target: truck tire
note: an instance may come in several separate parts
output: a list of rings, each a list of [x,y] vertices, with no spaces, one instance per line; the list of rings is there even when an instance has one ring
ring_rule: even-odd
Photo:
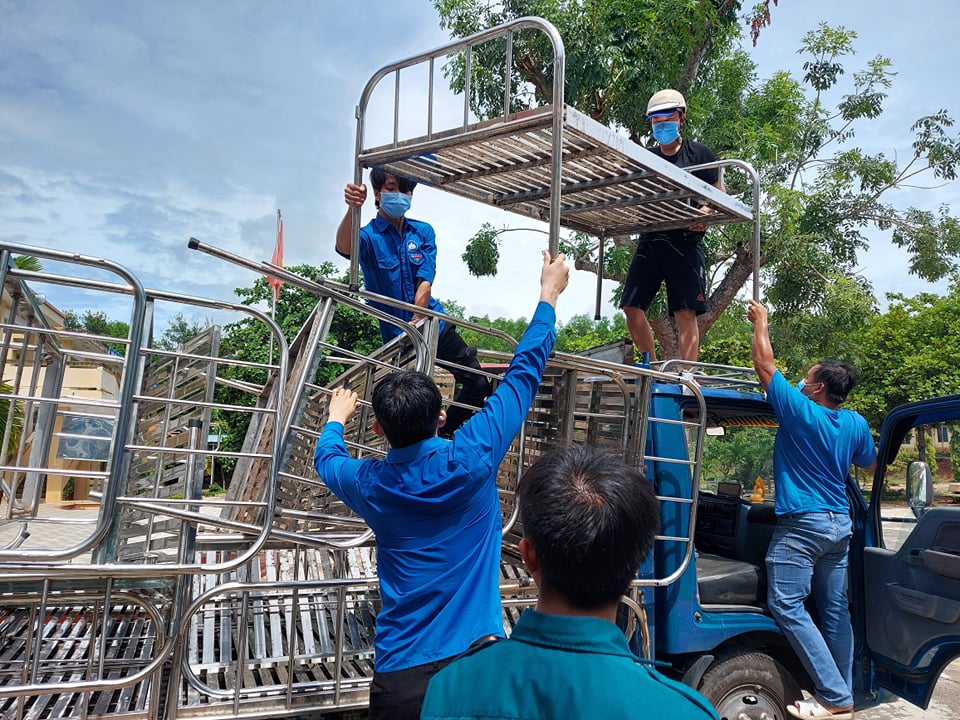
[[[721,720],[782,720],[789,717],[785,707],[802,697],[798,684],[787,670],[776,660],[770,656],[759,652],[739,652],[719,659],[709,667],[703,676],[698,689],[715,708]]]

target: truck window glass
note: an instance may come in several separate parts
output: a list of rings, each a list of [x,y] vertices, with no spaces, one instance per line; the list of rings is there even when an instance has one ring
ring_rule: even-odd
[[[739,484],[739,495],[748,501],[755,486],[757,477],[762,477],[765,501],[773,501],[775,494],[772,467],[773,444],[777,428],[769,425],[743,425],[723,425],[723,433],[708,432],[704,437],[702,469],[699,487],[701,491],[716,494],[730,494],[734,483]],[[688,444],[692,455],[695,439],[693,434],[688,434]]]
[[[960,503],[960,483],[956,482],[951,464],[950,439],[952,433],[960,431],[956,425],[938,424],[917,426],[907,434],[893,463],[885,469],[880,501],[880,519],[884,547],[896,551],[901,547],[916,527],[918,516],[931,508]],[[933,496],[925,499],[926,507],[921,507],[916,503],[911,507],[907,484],[908,466],[918,461],[925,462],[933,476]],[[909,467],[915,473],[917,465]]]

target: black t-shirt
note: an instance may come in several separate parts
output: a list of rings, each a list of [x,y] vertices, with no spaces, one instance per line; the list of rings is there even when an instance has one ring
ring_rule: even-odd
[[[650,150],[658,156],[680,168],[688,167],[715,161],[717,156],[705,145],[695,141],[684,139],[677,153],[671,156],[664,155],[658,145]],[[641,239],[661,239],[666,238],[674,242],[692,243],[701,241],[705,233],[682,229],[678,229],[642,235]],[[719,168],[713,168],[691,172],[695,177],[711,185],[715,184],[719,178]]]
[[[671,156],[664,155],[659,145],[650,150],[660,157],[680,168],[693,166],[716,161],[714,153],[704,144],[695,141],[683,139],[678,152]],[[707,183],[713,185],[719,180],[719,168],[713,168],[704,170],[695,171],[691,174]]]

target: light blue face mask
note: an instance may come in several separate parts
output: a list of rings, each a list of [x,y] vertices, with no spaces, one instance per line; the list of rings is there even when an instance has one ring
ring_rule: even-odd
[[[798,391],[802,393],[803,389],[805,386],[805,379],[801,379],[796,386]]]
[[[662,145],[667,145],[675,141],[679,136],[679,121],[666,121],[652,124],[652,133],[655,140]]]
[[[409,211],[411,204],[412,196],[408,194],[397,192],[382,192],[380,199],[380,208],[391,218],[398,219],[402,217]]]

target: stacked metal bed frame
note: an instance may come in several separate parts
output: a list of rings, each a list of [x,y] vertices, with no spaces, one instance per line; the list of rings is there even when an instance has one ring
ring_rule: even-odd
[[[132,273],[110,261],[15,244],[0,244],[2,406],[6,408],[0,496],[0,712],[3,717],[249,718],[362,713],[373,668],[373,623],[379,604],[372,533],[315,477],[312,449],[324,421],[329,387],[346,384],[360,393],[361,409],[345,431],[348,445],[358,457],[382,457],[386,447],[369,430],[369,394],[378,377],[402,367],[432,372],[451,399],[452,377],[434,359],[440,317],[429,313],[420,327],[402,324],[403,336],[368,357],[338,346],[327,337],[334,313],[343,306],[394,322],[364,301],[401,304],[358,289],[358,267],[353,260],[349,285],[308,281],[271,264],[253,262],[191,238],[190,246],[209,255],[288,282],[316,295],[319,304],[299,336],[288,345],[271,319],[249,307],[144,289]],[[358,106],[357,177],[371,165],[549,223],[554,253],[560,226],[604,236],[706,221],[713,224],[757,219],[757,210],[704,184],[563,104],[563,43],[548,22],[527,18],[381,69],[370,81]],[[684,470],[695,483],[702,449],[703,399],[697,386],[666,372],[555,353],[523,430],[511,447],[498,476],[504,519],[504,557],[501,579],[506,629],[536,597],[514,551],[520,533],[513,493],[525,467],[557,440],[618,446],[629,460],[643,463],[648,407],[650,383],[669,379],[686,385],[700,409],[700,422],[685,423],[694,451]],[[418,63],[428,63],[432,90],[434,62],[460,53],[467,60],[476,45],[501,39],[508,59],[514,32],[542,32],[554,47],[554,105],[514,114],[507,90],[503,118],[468,123],[469,78],[462,126],[426,134],[402,139],[377,147],[364,146],[365,103],[381,79]],[[277,359],[257,364],[229,356],[214,330],[186,346],[166,350],[152,340],[155,309],[163,304],[198,308],[261,325],[277,349]],[[126,303],[130,332],[126,339],[91,336],[62,328],[36,288],[72,288]],[[105,418],[109,451],[86,462],[52,463],[60,442],[93,440],[72,436],[63,425],[68,414]],[[84,525],[43,512],[43,491],[48,482],[68,476],[89,486],[97,511]],[[90,400],[64,394],[64,370],[79,364],[102,369],[117,382],[115,396]],[[206,444],[213,409],[248,415],[249,431],[240,453],[212,449]],[[199,499],[206,460],[237,464],[227,499]],[[680,502],[681,532],[659,537],[691,560],[695,506]],[[645,636],[643,588],[673,582],[674,576],[639,580],[627,601],[632,627]],[[316,384],[319,366],[333,361],[346,368],[332,386]],[[15,255],[35,255],[58,269],[30,272],[17,268]],[[222,386],[243,391],[248,400],[227,407],[215,400]],[[500,369],[510,360],[511,352],[479,349],[481,359]],[[238,383],[225,368],[255,369],[262,382]],[[509,346],[513,339],[488,328],[450,319]],[[706,217],[692,207],[702,203],[713,209]],[[490,369],[495,385],[503,370]]]

